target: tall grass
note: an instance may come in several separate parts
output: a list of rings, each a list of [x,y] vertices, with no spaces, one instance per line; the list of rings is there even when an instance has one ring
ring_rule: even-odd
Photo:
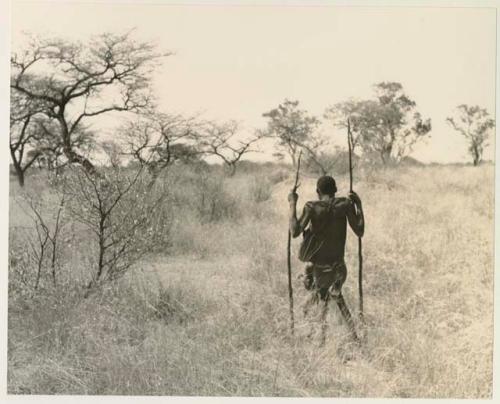
[[[333,305],[329,314],[327,343],[319,348],[317,311],[305,320],[299,310],[307,295],[296,276],[303,270],[295,258],[293,264],[297,325],[296,336],[292,338],[288,331],[286,264],[287,193],[294,179],[285,177],[281,168],[266,174],[248,169],[233,177],[224,177],[217,171],[203,173],[176,167],[162,182],[172,191],[158,215],[168,217],[164,248],[153,252],[117,282],[108,284],[89,299],[78,298],[78,291],[55,289],[35,296],[32,300],[9,297],[8,392],[15,394],[105,394],[378,397],[489,398],[492,393],[493,286],[493,166],[476,167],[410,167],[360,171],[355,188],[363,199],[367,224],[364,242],[365,339],[360,348],[350,345],[346,328]],[[350,232],[347,247],[348,278],[343,290],[348,305],[354,312],[357,305],[357,242]],[[302,178],[299,205],[314,197],[314,178]],[[11,202],[11,224],[27,226],[19,209]],[[347,177],[338,176],[339,193],[347,193]],[[76,256],[72,258],[75,265],[86,265]],[[44,191],[42,196],[49,199],[50,191]]]

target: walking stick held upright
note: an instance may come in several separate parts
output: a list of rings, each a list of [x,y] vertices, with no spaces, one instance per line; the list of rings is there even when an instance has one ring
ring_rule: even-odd
[[[289,304],[290,316],[290,327],[292,335],[294,334],[294,319],[293,296],[292,280],[291,269],[291,233],[289,228],[288,230],[287,256],[288,278]],[[293,189],[293,193],[295,193],[299,186],[299,175],[302,151],[300,151],[299,154],[296,173],[294,185]]]
[[[358,272],[358,279],[359,301],[359,317],[361,321],[364,321],[363,312],[363,297],[362,278],[363,268],[362,245],[362,238],[358,236],[358,265],[359,263]],[[348,142],[349,158],[350,192],[354,191],[353,190],[352,159],[352,137],[350,125],[350,121],[349,118],[347,122],[348,134]]]

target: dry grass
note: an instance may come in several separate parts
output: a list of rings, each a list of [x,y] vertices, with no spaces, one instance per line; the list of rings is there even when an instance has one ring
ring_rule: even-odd
[[[490,398],[492,391],[493,300],[493,166],[476,167],[425,167],[365,171],[356,180],[356,189],[363,199],[367,224],[364,241],[366,338],[359,349],[348,344],[346,329],[335,310],[330,311],[327,345],[320,349],[318,337],[306,338],[311,327],[318,332],[314,319],[306,320],[296,308],[297,332],[293,339],[289,336],[286,279],[286,197],[292,178],[282,182],[279,173],[244,173],[233,178],[205,180],[206,198],[201,202],[194,183],[177,189],[171,203],[177,209],[172,222],[172,240],[164,251],[150,256],[119,282],[86,299],[77,299],[67,291],[48,292],[29,302],[9,299],[8,389],[10,393],[64,394],[101,394],[376,397]],[[344,288],[347,304],[354,310],[357,304],[356,241],[350,232],[347,249],[348,279]],[[314,197],[314,179],[302,179],[299,205]],[[295,280],[296,307],[307,297],[299,281]],[[26,223],[12,203],[11,224]],[[338,178],[340,192],[347,190],[346,177]],[[299,261],[293,260],[294,276],[302,271]]]

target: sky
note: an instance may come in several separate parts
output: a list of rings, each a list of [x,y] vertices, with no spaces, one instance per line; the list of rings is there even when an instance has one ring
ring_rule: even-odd
[[[208,118],[240,121],[246,134],[266,125],[261,114],[275,107],[286,98],[299,100],[301,107],[321,117],[327,107],[350,98],[363,99],[373,97],[373,84],[383,81],[401,82],[409,96],[413,99],[424,118],[431,118],[433,126],[430,139],[416,147],[412,156],[424,162],[456,162],[469,160],[466,143],[445,121],[457,105],[465,103],[485,107],[493,116],[495,111],[496,13],[492,8],[360,7],[269,5],[265,6],[235,5],[188,5],[124,3],[13,1],[11,8],[11,33],[13,50],[20,49],[23,31],[85,41],[92,35],[104,32],[123,32],[134,27],[137,38],[155,41],[161,50],[176,52],[173,56],[166,58],[154,77],[155,92],[161,110],[189,114],[201,112]],[[345,140],[345,134],[329,126],[325,133],[341,145]],[[267,145],[257,159],[264,159],[272,155],[275,150]],[[109,131],[118,120],[110,119],[103,124]],[[493,159],[494,146],[484,152],[487,159]]]

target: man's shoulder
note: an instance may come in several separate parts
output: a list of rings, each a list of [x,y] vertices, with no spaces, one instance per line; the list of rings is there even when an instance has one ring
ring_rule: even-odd
[[[328,210],[330,206],[333,206],[336,210],[340,209],[341,210],[349,208],[352,204],[352,202],[349,198],[345,197],[339,197],[334,199],[332,203],[330,202],[319,200],[315,200],[307,201],[303,208],[314,211],[326,209]]]
[[[339,207],[339,208],[343,207],[346,208],[352,205],[352,200],[346,197],[340,197],[335,199],[333,203],[334,207]]]
[[[319,200],[310,200],[305,203],[304,208],[311,210],[316,210],[314,209],[320,208],[325,204],[323,201]]]

